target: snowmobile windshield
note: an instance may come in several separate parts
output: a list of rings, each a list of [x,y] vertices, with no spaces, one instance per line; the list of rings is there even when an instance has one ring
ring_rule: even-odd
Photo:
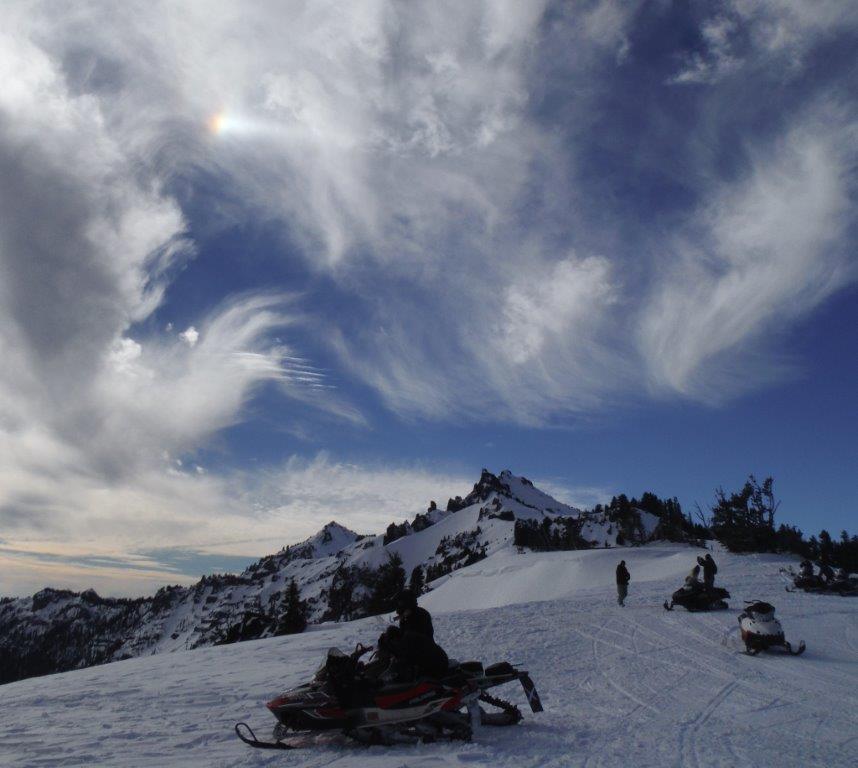
[[[750,613],[760,616],[766,616],[771,615],[775,612],[774,606],[768,603],[759,601],[760,602],[755,602],[749,605],[746,610]]]

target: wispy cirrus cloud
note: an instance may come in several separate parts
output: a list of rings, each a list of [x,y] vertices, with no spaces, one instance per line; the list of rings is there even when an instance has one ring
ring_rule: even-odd
[[[378,1],[355,3],[152,3],[129,6],[90,1],[58,12],[52,3],[6,2],[0,12],[0,404],[0,519],[18,543],[71,540],[84,551],[80,531],[95,525],[111,553],[138,551],[143,541],[176,532],[188,538],[215,510],[229,532],[253,518],[241,485],[268,487],[267,470],[239,482],[237,473],[197,474],[194,456],[243,418],[258,391],[270,386],[316,413],[364,427],[367,417],[338,383],[369,387],[385,407],[403,419],[510,423],[545,428],[655,395],[722,402],[787,370],[791,362],[776,344],[780,334],[854,280],[855,73],[832,54],[828,76],[808,63],[858,28],[849,4],[735,0],[695,9],[615,1],[406,4]],[[205,270],[208,257],[192,239],[194,229],[217,233],[238,224],[278,231],[292,273],[327,281],[342,299],[334,313],[318,308],[293,285],[269,285],[265,274],[251,292],[206,295],[199,313],[182,316],[182,333],[153,331],[169,313],[177,273],[193,261]],[[335,460],[304,466],[296,459],[278,474],[280,501],[270,503],[298,525],[303,484],[328,472],[345,488],[363,487]],[[334,370],[321,370],[305,349],[333,353]],[[686,24],[690,46],[658,29]]]
[[[855,187],[852,173],[858,154],[858,124],[834,109],[822,120],[817,113],[767,150],[751,149],[752,167],[741,181],[716,186],[689,225],[688,232],[672,243],[677,255],[644,311],[641,327],[641,343],[656,387],[719,403],[743,389],[770,382],[789,372],[788,358],[772,356],[762,344],[767,335],[780,332],[858,276],[847,234],[855,211],[850,199]]]

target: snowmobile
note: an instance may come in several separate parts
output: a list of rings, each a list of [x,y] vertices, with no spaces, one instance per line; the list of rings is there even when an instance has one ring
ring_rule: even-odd
[[[827,591],[835,593],[844,596],[858,596],[858,578],[851,576],[837,577],[829,583]]]
[[[702,585],[692,586],[686,585],[674,592],[669,603],[665,600],[664,605],[665,610],[673,610],[674,604],[686,608],[689,612],[693,612],[728,609],[726,599],[731,596],[726,589],[719,587],[706,588]]]
[[[781,573],[792,583],[784,588],[789,592],[802,591],[815,594],[837,594],[841,596],[858,596],[858,577],[842,574],[829,581],[827,581],[817,574],[799,573],[797,574],[791,569],[781,569]]]
[[[746,608],[738,617],[742,640],[749,655],[757,655],[760,651],[778,647],[782,648],[792,655],[799,655],[805,651],[806,647],[804,641],[800,641],[799,646],[794,650],[791,644],[785,640],[783,629],[779,621],[775,616],[775,609],[771,604],[760,601],[746,601]]]
[[[533,712],[543,712],[541,701],[528,672],[517,669],[507,661],[485,667],[478,661],[459,662],[451,660],[447,674],[442,678],[421,677],[403,682],[367,675],[369,666],[359,659],[374,649],[359,644],[351,655],[333,648],[310,682],[286,691],[266,705],[277,720],[271,741],[260,741],[246,723],[236,723],[235,732],[242,741],[252,747],[270,749],[292,749],[296,746],[285,741],[290,733],[329,731],[339,731],[363,743],[384,744],[427,742],[445,739],[470,739],[476,726],[503,726],[516,724],[523,718],[520,710],[512,704],[489,694],[488,689],[514,681],[520,681]],[[481,704],[493,706],[496,711],[487,711]]]

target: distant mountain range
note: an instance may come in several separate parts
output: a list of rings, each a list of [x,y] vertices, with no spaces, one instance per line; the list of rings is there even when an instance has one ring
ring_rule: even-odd
[[[392,523],[382,535],[360,535],[332,521],[310,538],[257,561],[239,575],[207,575],[191,587],[163,587],[152,597],[133,599],[102,598],[91,589],[81,593],[47,588],[28,598],[0,599],[0,683],[133,657],[280,634],[289,630],[283,619],[292,582],[292,611],[297,597],[303,620],[309,623],[353,618],[390,609],[393,593],[410,580],[422,589],[430,589],[453,571],[510,548],[555,549],[620,546],[643,543],[660,538],[676,538],[674,527],[666,537],[667,519],[626,503],[588,512],[563,504],[534,486],[529,480],[505,471],[496,476],[485,469],[467,497],[450,499],[443,510],[431,502],[427,511],[406,522]]]

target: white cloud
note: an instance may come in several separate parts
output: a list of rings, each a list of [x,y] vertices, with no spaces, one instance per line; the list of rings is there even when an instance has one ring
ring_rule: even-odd
[[[825,110],[823,120],[816,118],[794,131],[770,151],[754,150],[751,172],[739,182],[719,186],[688,227],[689,233],[704,238],[675,242],[678,258],[659,281],[652,301],[645,308],[640,332],[643,353],[649,364],[654,385],[715,402],[784,374],[786,362],[770,355],[760,345],[764,333],[779,333],[857,276],[844,236],[852,218],[848,192],[850,170],[856,157],[856,127],[835,110]]]
[[[419,339],[404,337],[389,349],[409,347],[412,360],[395,359],[349,324],[332,330],[346,359],[368,361],[351,369],[374,383],[379,377],[399,384],[389,403],[402,413],[441,415],[473,410],[475,401],[501,404],[531,423],[560,407],[587,408],[602,399],[599,377],[580,368],[595,365],[598,319],[605,306],[571,293],[588,286],[589,274],[562,276],[570,301],[560,312],[570,332],[561,341],[555,318],[516,318],[494,304],[505,295],[525,307],[528,272],[551,274],[552,264],[562,260],[538,233],[523,233],[514,220],[536,174],[554,205],[563,206],[565,149],[560,139],[527,116],[531,74],[546,2],[411,5],[377,1],[351,4],[325,3],[291,6],[288,26],[270,23],[283,13],[280,3],[263,3],[239,11],[227,3],[153,4],[136,8],[132,19],[98,3],[78,5],[73,25],[11,6],[18,38],[30,41],[51,80],[97,110],[100,130],[133,165],[136,185],[191,175],[199,167],[214,175],[242,205],[230,214],[280,220],[316,267],[327,270],[353,295],[372,296],[378,282],[401,281],[423,293],[421,305],[383,288],[386,304],[370,324],[375,328],[416,309],[415,326],[433,322],[430,295],[441,297],[447,319],[431,330],[447,334],[430,347],[477,356],[479,387],[463,386],[459,375],[437,395],[413,374],[449,364],[449,353],[439,358]],[[569,53],[584,80],[591,65],[614,61],[627,44],[626,31],[636,6],[608,0],[566,7],[557,22],[568,31]],[[551,361],[539,357],[523,387],[495,359],[493,340],[484,351],[482,341],[499,333],[516,343],[528,332]],[[126,311],[129,319],[142,319],[160,302],[173,251],[161,249],[165,255],[130,274],[146,287],[145,301]],[[142,224],[159,217],[140,215],[128,219],[142,248],[156,248]],[[463,301],[475,309],[453,320],[451,316]],[[570,319],[588,301],[588,319]]]
[[[593,257],[579,260],[573,256],[557,262],[541,271],[535,269],[508,287],[501,303],[502,318],[495,342],[499,351],[508,362],[518,365],[545,359],[545,349],[553,339],[561,344],[586,333],[588,325],[599,322],[605,306],[615,300],[610,277],[610,264],[605,258]]]
[[[194,347],[199,339],[199,333],[194,326],[191,326],[183,332],[179,334],[180,338],[190,347]]]
[[[703,22],[700,30],[702,39],[706,47],[704,53],[694,52],[687,57],[685,68],[667,82],[676,84],[695,83],[713,83],[739,69],[742,62],[733,52],[732,40],[740,31],[736,22],[727,16],[718,15]]]
[[[210,554],[261,556],[308,537],[332,519],[363,533],[378,533],[392,521],[406,519],[427,508],[433,498],[442,507],[450,496],[464,494],[471,489],[475,477],[416,466],[396,466],[340,462],[322,453],[311,459],[294,457],[278,466],[251,472],[236,472],[219,477],[197,471],[184,471],[173,462],[138,473],[134,480],[111,484],[81,474],[72,465],[43,484],[45,498],[62,499],[63,516],[44,529],[23,514],[12,527],[4,527],[4,541],[0,542],[0,560],[15,567],[0,570],[0,594],[16,594],[47,583],[83,588],[94,583],[107,592],[129,594],[152,589],[164,583],[190,580],[194,575],[177,572],[140,553],[164,547]],[[4,464],[0,480],[7,493],[31,488],[28,479]],[[103,566],[93,562],[99,558],[111,561]]]
[[[855,277],[843,241],[854,198],[855,130],[849,107],[830,107],[835,97],[788,111],[762,140],[742,143],[726,173],[716,157],[735,124],[727,73],[779,67],[795,75],[811,50],[858,16],[851,4],[733,0],[701,22],[702,58],[684,62],[678,79],[705,81],[689,131],[681,172],[701,201],[682,230],[665,237],[659,221],[631,243],[622,240],[629,222],[613,219],[612,195],[624,196],[621,180],[601,188],[577,153],[598,142],[605,77],[637,60],[630,28],[642,6],[610,0],[561,4],[546,15],[544,2],[402,3],[301,3],[153,2],[126,9],[107,2],[80,2],[70,9],[10,0],[0,8],[0,489],[0,522],[24,542],[78,540],[86,528],[126,554],[146,538],[191,536],[207,518],[223,520],[224,541],[247,522],[233,476],[178,470],[174,459],[193,454],[238,420],[260,385],[278,386],[288,396],[358,425],[364,418],[291,343],[274,340],[293,331],[330,339],[347,370],[377,390],[390,408],[404,417],[504,421],[544,426],[633,398],[646,375],[656,391],[714,400],[770,378],[782,362],[766,354],[766,341]],[[218,303],[181,333],[145,333],[177,269],[194,256],[184,215],[169,192],[202,179],[215,202],[205,224],[215,229],[259,219],[285,230],[291,248],[336,284],[350,311],[309,324],[302,299],[246,294]],[[361,473],[321,458],[303,465],[294,459],[280,509],[298,525],[297,497],[312,507],[310,490],[327,471],[371,504]],[[624,156],[631,183],[651,148],[642,146]],[[373,481],[406,484],[410,469],[399,480],[376,469]],[[550,76],[563,80],[562,96],[552,96]],[[670,158],[659,156],[652,164],[669,175]],[[552,125],[543,114],[559,108],[562,116]]]
[[[221,304],[177,338],[131,332],[132,325],[148,319],[161,303],[174,270],[194,254],[178,204],[164,192],[169,176],[157,166],[155,122],[165,117],[160,98],[146,106],[159,75],[134,70],[132,38],[147,32],[93,6],[78,8],[81,29],[102,19],[118,36],[76,38],[66,23],[55,25],[28,5],[5,4],[0,25],[0,75],[7,84],[0,91],[0,339],[0,519],[4,539],[24,548],[38,542],[124,550],[183,531],[180,504],[188,504],[186,524],[203,514],[216,514],[223,496],[216,480],[200,475],[195,484],[167,471],[162,456],[195,451],[237,420],[258,386],[267,382],[304,403],[359,423],[362,417],[332,391],[326,377],[286,343],[272,339],[303,320],[284,296],[243,295]]]
[[[838,32],[858,27],[858,7],[853,3],[830,0],[807,3],[800,0],[725,0],[705,8],[713,15],[703,19],[700,26],[702,49],[685,56],[682,69],[667,81],[673,84],[714,84],[723,78],[746,68],[751,69],[766,67],[777,68],[783,80],[800,74],[804,68],[808,53]]]

